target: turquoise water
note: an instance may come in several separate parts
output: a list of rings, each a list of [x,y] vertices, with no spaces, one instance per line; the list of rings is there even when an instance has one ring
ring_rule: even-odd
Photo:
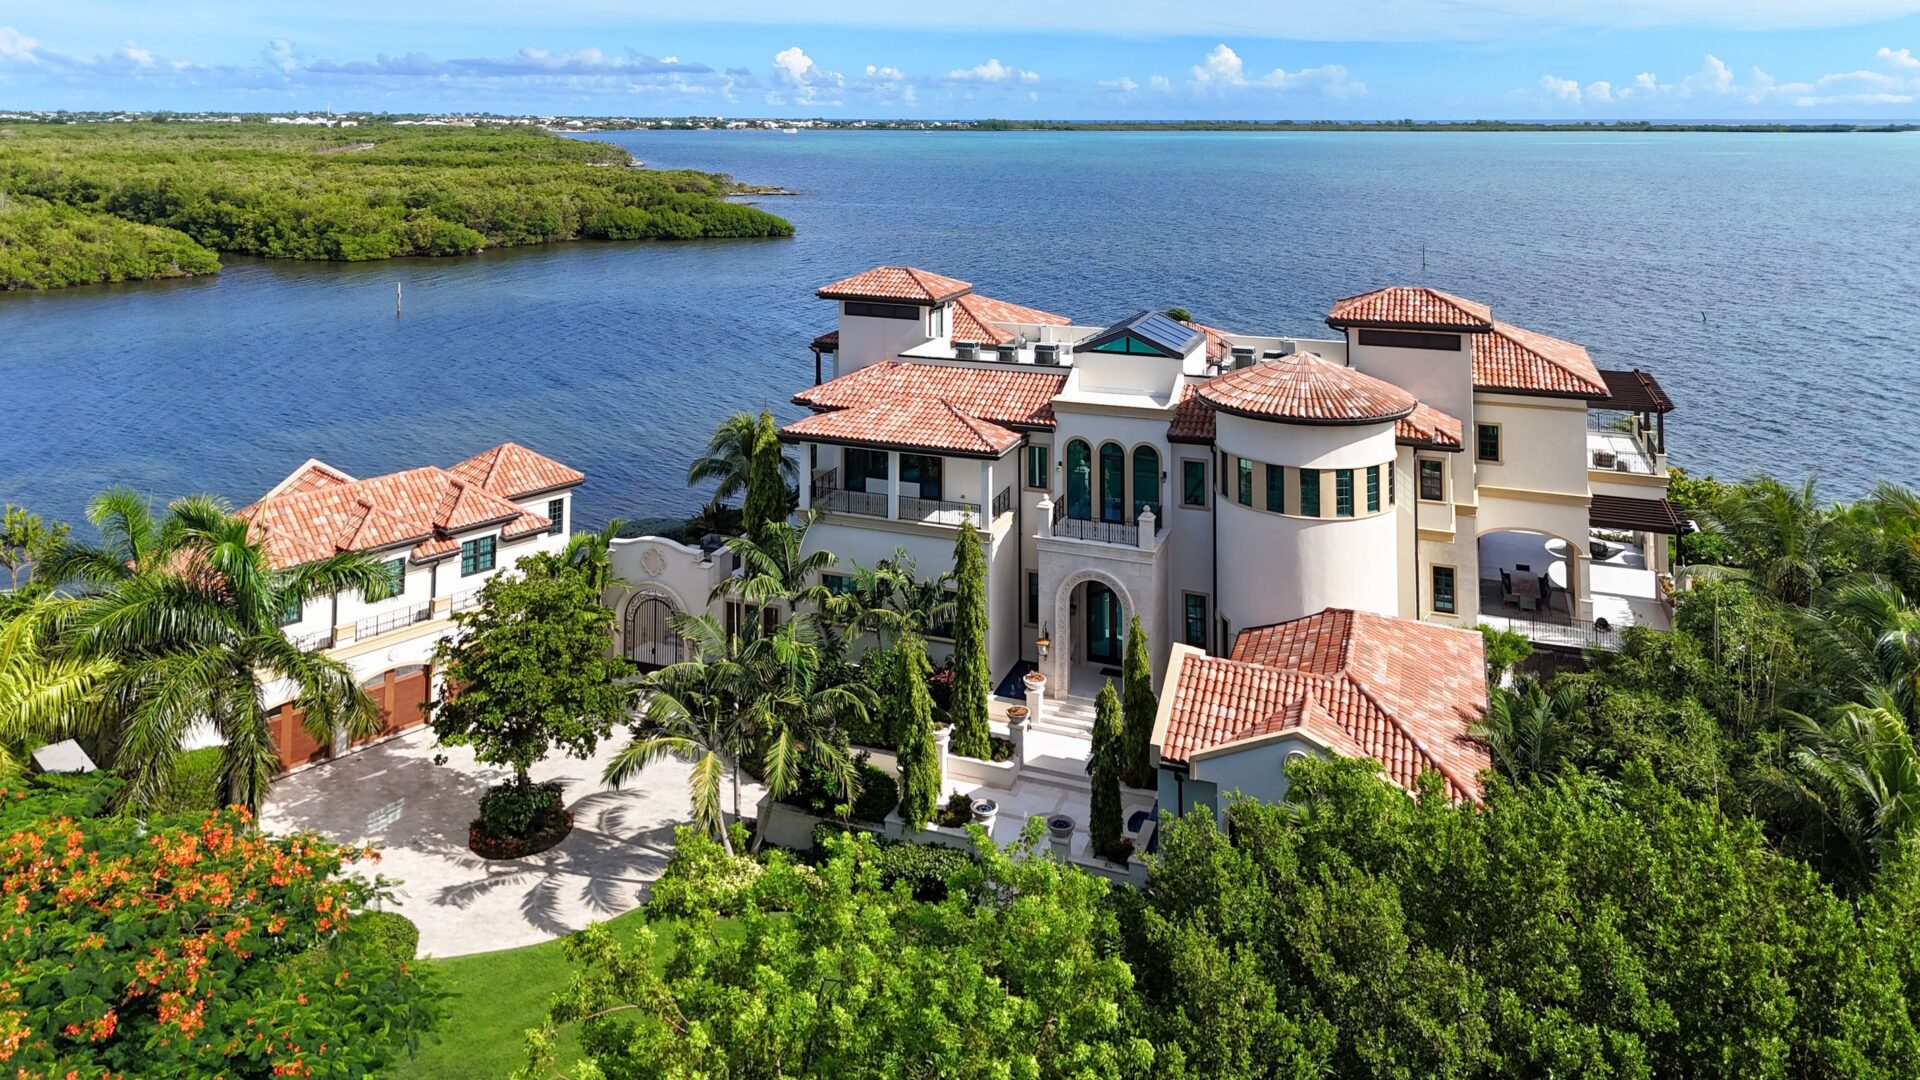
[[[324,266],[235,259],[214,279],[0,295],[0,498],[70,519],[99,487],[122,481],[162,496],[207,489],[246,502],[311,455],[361,474],[456,460],[505,438],[520,440],[587,471],[580,521],[688,513],[700,500],[681,483],[687,461],[720,415],[745,406],[796,415],[788,397],[813,378],[806,342],[834,321],[816,286],[878,262],[908,262],[967,278],[986,293],[1101,323],[1145,306],[1186,305],[1202,320],[1239,330],[1318,336],[1330,300],[1390,282],[1425,282],[1490,303],[1500,318],[1585,343],[1602,366],[1652,368],[1680,405],[1668,428],[1676,462],[1722,475],[1819,472],[1830,495],[1858,495],[1880,477],[1920,482],[1920,397],[1913,356],[1920,329],[1920,135],[1762,135],[1047,133],[634,133],[607,136],[652,165],[717,170],[802,193],[762,203],[797,224],[793,240],[680,244],[578,244],[453,259]]]

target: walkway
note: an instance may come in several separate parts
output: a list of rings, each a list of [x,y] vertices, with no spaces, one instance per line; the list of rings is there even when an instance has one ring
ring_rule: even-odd
[[[618,731],[591,761],[554,757],[533,768],[535,781],[562,780],[576,828],[557,848],[522,860],[485,861],[465,846],[481,793],[509,775],[506,769],[476,764],[469,749],[436,747],[431,731],[422,729],[277,782],[261,820],[272,831],[312,830],[339,842],[371,842],[383,850],[375,872],[401,882],[389,907],[420,925],[422,954],[442,957],[509,948],[554,939],[642,904],[671,851],[673,826],[690,820],[686,789],[689,767],[672,759],[652,766],[625,790],[609,791],[599,782],[605,763],[626,740]],[[762,790],[743,786],[742,805],[751,809]]]

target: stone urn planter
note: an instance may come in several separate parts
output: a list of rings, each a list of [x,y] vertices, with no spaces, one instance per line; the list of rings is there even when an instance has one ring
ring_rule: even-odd
[[[1047,681],[1045,676],[1037,670],[1023,676],[1024,685],[1030,690],[1044,690]]]
[[[981,826],[990,834],[997,815],[998,809],[997,801],[989,798],[982,798],[973,801],[970,805],[970,812],[973,823]]]
[[[1046,825],[1051,839],[1057,842],[1063,842],[1070,841],[1076,826],[1075,820],[1070,816],[1063,814],[1052,814],[1046,820]]]
[[[1025,724],[1030,716],[1030,710],[1025,706],[1010,706],[1007,711],[1007,716],[1009,727],[1019,727]]]

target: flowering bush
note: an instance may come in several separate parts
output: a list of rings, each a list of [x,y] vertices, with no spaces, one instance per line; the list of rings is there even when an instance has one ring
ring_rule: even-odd
[[[0,841],[0,1076],[30,1079],[370,1076],[435,1020],[435,994],[407,962],[355,932],[356,912],[378,894],[378,885],[344,871],[375,853],[336,846],[310,835],[264,837],[238,807],[207,814],[198,824],[149,827],[127,817],[84,817],[111,781],[0,789],[10,834]]]

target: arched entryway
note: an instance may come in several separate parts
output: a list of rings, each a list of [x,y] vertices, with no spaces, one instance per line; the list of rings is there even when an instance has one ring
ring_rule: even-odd
[[[353,742],[358,745],[405,731],[423,724],[426,718],[424,707],[431,697],[431,682],[429,670],[425,665],[407,665],[390,670],[363,682],[362,687],[374,701],[382,716],[382,726],[375,734]]]
[[[1585,589],[1585,554],[1580,546],[1554,534],[1535,530],[1499,529],[1481,533],[1477,539],[1479,571],[1478,589],[1479,609],[1485,616],[1505,616],[1536,622],[1572,624],[1581,620]]]
[[[1068,693],[1092,697],[1103,682],[1117,674],[1122,662],[1129,622],[1137,608],[1123,583],[1102,571],[1084,569],[1067,575],[1055,591],[1051,624],[1052,646],[1048,661],[1041,666],[1057,686],[1064,685]]]
[[[1089,581],[1083,586],[1084,598],[1081,629],[1086,647],[1086,658],[1089,663],[1116,666],[1121,662],[1124,646],[1124,632],[1119,598],[1112,588],[1098,581]]]
[[[658,593],[635,595],[628,604],[623,638],[627,657],[644,670],[652,670],[680,662],[683,658],[683,640],[671,622],[676,609],[670,600]]]

